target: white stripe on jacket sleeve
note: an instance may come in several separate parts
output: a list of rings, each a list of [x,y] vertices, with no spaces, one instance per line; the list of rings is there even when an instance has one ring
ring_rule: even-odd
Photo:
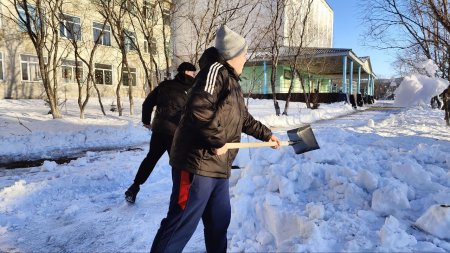
[[[214,90],[215,82],[216,82],[217,74],[219,70],[222,66],[222,64],[216,62],[212,65],[211,66],[208,73],[205,87],[205,91],[211,94],[212,95]]]

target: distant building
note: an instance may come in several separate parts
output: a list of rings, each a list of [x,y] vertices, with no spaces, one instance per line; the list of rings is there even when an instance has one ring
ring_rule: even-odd
[[[356,98],[373,97],[376,75],[372,68],[370,57],[359,57],[350,49],[332,48],[333,40],[333,22],[334,12],[325,0],[314,0],[307,25],[306,33],[303,39],[302,48],[291,40],[284,40],[280,49],[279,60],[276,73],[275,90],[282,100],[292,84],[293,100],[303,101],[304,97],[298,94],[306,92],[315,93],[316,88],[319,93],[340,93],[355,96],[327,96],[321,95],[321,102],[331,102],[344,99],[352,102]],[[271,74],[270,47],[263,47],[250,52],[253,57],[247,63],[241,76],[243,89],[246,94],[263,95],[270,95],[272,91],[270,80]],[[298,55],[297,73],[292,73],[292,60]],[[285,27],[290,27],[289,22],[292,18],[288,9]],[[290,36],[293,32],[283,28],[284,37]],[[298,26],[295,30],[301,30],[302,26]],[[306,0],[296,2],[304,4]]]
[[[10,13],[15,13],[15,6],[11,5],[12,1],[2,1],[0,8],[0,69],[0,98],[40,98],[45,96],[36,52],[23,24],[19,25],[10,18],[17,20],[17,17]],[[100,33],[104,20],[91,0],[77,0],[63,5],[63,14],[58,31],[61,43],[59,48],[61,61],[57,76],[60,98],[65,94],[69,97],[76,97],[78,93],[75,72],[76,68],[81,68],[81,79],[86,78],[86,67],[76,63],[73,51],[69,41],[69,36],[79,36],[79,40],[84,42],[83,47],[91,49]],[[143,50],[143,56],[147,65],[156,64],[164,70],[166,63],[163,53],[164,46],[161,34],[162,20],[169,12],[149,11],[157,9],[153,0],[139,0],[139,8],[148,8],[142,11],[148,11],[149,19],[157,15],[159,20],[153,31],[156,39],[152,41],[146,41],[143,34],[133,29],[130,21],[126,22],[127,37],[125,39],[129,46],[127,55],[133,81],[131,85],[136,86],[133,90],[134,96],[139,97],[145,96],[147,89],[147,81],[144,74],[144,67],[141,62],[130,39]],[[110,25],[106,25],[105,30],[94,58],[95,70],[95,81],[100,91],[103,96],[115,96],[116,88],[120,80],[121,68],[121,54],[114,39]],[[128,78],[126,73],[122,82],[121,91],[124,95],[128,93]],[[164,4],[170,9],[171,1],[166,0]],[[68,31],[69,27],[78,32],[74,35]],[[154,56],[155,62],[151,62],[150,53]],[[170,27],[166,26],[166,32],[170,34]],[[130,3],[129,8],[137,8]],[[21,7],[17,6],[21,12]]]
[[[174,5],[177,6],[174,21],[172,25],[173,31],[173,38],[174,62],[178,62],[190,60],[194,54],[200,54],[208,47],[214,45],[214,32],[218,27],[212,25],[208,15],[205,15],[206,7],[212,8],[213,4],[212,1],[203,0],[193,1],[174,0]],[[246,39],[251,50],[257,43],[259,48],[265,46],[268,36],[266,33],[267,29],[271,22],[270,17],[274,11],[277,1],[273,0],[246,0],[240,12],[241,16],[236,16],[226,23],[229,27],[246,35]],[[332,47],[333,35],[333,11],[325,0],[313,0],[311,7],[310,14],[306,26],[306,34],[303,45],[307,45],[311,47]],[[288,46],[289,44],[287,37],[292,37],[291,46],[299,46],[300,41],[298,39],[300,30],[301,16],[305,14],[307,4],[309,0],[289,0],[284,2],[284,10],[279,12],[283,13],[279,27],[278,32],[280,38],[286,38],[279,41],[280,46]],[[241,0],[229,0],[228,6],[233,6]],[[205,30],[199,35],[197,35],[200,24]],[[204,41],[198,41],[198,36],[210,42],[204,45]],[[289,29],[295,25],[298,29]],[[193,22],[194,20],[197,27],[194,27]],[[253,9],[254,4],[258,4]]]

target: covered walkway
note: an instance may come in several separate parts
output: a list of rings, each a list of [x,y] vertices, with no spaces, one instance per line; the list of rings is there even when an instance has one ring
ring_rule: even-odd
[[[279,64],[282,67],[277,68],[278,76],[277,75],[278,86],[276,91],[277,95],[282,100],[286,95],[288,89],[282,87],[289,87],[290,82],[289,75],[292,76],[290,65],[294,58],[295,54],[299,52],[296,68],[297,74],[297,78],[294,82],[292,97],[294,101],[301,101],[304,92],[300,84],[301,80],[306,83],[304,85],[307,93],[311,94],[317,88],[320,102],[333,102],[341,100],[345,100],[354,104],[362,105],[364,99],[370,103],[373,99],[375,88],[374,86],[376,77],[371,65],[370,57],[359,57],[350,49],[324,48],[303,48],[299,50],[294,48],[282,48],[280,51]],[[244,70],[244,92],[251,93],[257,97],[262,95],[265,97],[272,94],[270,87],[270,59],[268,54],[259,52],[254,53],[248,64],[247,71]],[[249,68],[253,68],[257,66],[261,67],[260,75],[252,78],[249,78]],[[254,93],[249,88],[249,79],[255,79],[256,83],[261,83],[261,89],[253,89]],[[303,76],[298,77],[299,74]]]

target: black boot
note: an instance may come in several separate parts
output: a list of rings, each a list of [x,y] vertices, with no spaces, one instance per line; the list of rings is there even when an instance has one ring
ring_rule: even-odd
[[[136,198],[138,191],[139,193],[140,188],[138,184],[132,184],[125,193],[125,199],[130,203],[135,203]]]

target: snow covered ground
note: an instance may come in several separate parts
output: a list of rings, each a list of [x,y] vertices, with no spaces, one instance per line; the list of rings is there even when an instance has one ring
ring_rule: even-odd
[[[427,107],[397,108],[375,108],[351,114],[352,109],[341,104],[324,106],[318,111],[310,112],[301,104],[292,104],[291,116],[278,118],[272,115],[271,101],[252,100],[249,107],[252,115],[275,128],[279,138],[286,140],[285,129],[296,125],[347,114],[334,120],[319,121],[312,124],[321,149],[297,156],[289,146],[276,151],[269,148],[241,150],[235,162],[242,169],[233,171],[230,183],[232,218],[228,234],[230,252],[304,251],[316,252],[359,251],[416,251],[449,252],[450,210],[443,204],[450,204],[450,130],[444,124],[442,111],[432,110]],[[88,121],[77,120],[75,107],[63,120],[52,121],[44,113],[46,109],[36,105],[36,101],[0,100],[1,140],[0,157],[23,156],[45,154],[50,156],[55,150],[78,149],[84,145],[93,147],[138,145],[142,150],[89,152],[82,157],[61,166],[49,160],[39,167],[8,170],[0,170],[0,251],[117,252],[147,252],[161,220],[166,214],[171,186],[170,171],[167,154],[163,156],[146,184],[142,186],[135,205],[127,205],[122,195],[132,181],[139,165],[148,150],[147,143],[150,134],[139,125],[140,115],[119,118],[115,116],[100,117],[95,108],[90,108]],[[201,223],[186,248],[187,252],[204,251],[203,233]],[[17,116],[31,131],[18,124]],[[26,145],[27,151],[15,146]],[[253,141],[244,135],[242,141]]]
[[[91,98],[84,121],[79,119],[78,105],[75,100],[69,100],[66,107],[63,111],[64,118],[52,121],[52,116],[47,113],[49,109],[42,100],[0,100],[0,142],[4,145],[0,146],[0,164],[27,159],[41,159],[75,155],[85,150],[101,150],[131,147],[148,143],[150,132],[141,125],[141,106],[143,99],[135,101],[135,114],[130,116],[128,103],[124,101],[124,116],[119,117],[117,112],[108,111],[113,100],[112,98],[103,101],[108,116],[103,116],[97,101]],[[308,123],[322,119],[326,119],[354,112],[350,106],[339,103],[328,105],[323,105],[319,110],[312,110],[306,109],[304,103],[290,103],[289,116],[276,117],[273,113],[273,108],[266,101],[250,100],[249,108],[255,117],[271,127],[280,127],[294,126],[304,123]]]

